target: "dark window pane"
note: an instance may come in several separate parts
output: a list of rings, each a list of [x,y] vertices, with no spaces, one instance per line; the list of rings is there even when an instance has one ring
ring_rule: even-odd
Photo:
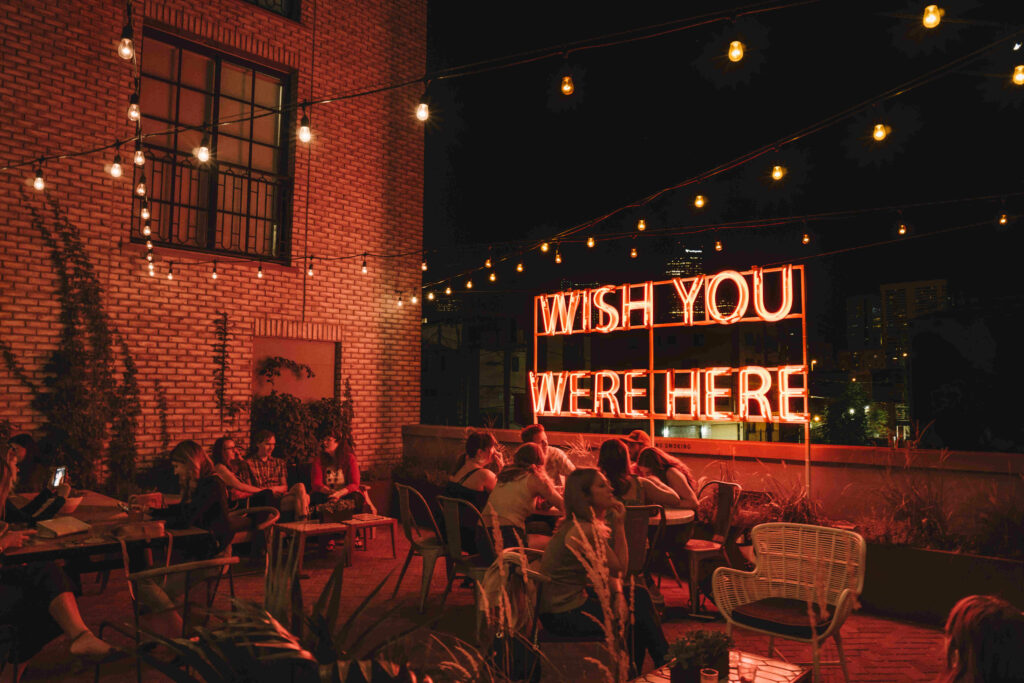
[[[165,120],[174,120],[176,107],[175,100],[175,88],[162,81],[144,78],[140,98],[140,104],[143,114],[143,120],[150,117],[155,117]]]
[[[184,125],[191,126],[199,126],[212,121],[212,99],[208,94],[186,88],[182,88],[179,94],[179,122]]]
[[[277,170],[277,149],[272,147],[257,144],[253,144],[252,153],[252,165],[254,169],[271,172]]]
[[[279,115],[275,114],[271,114],[253,119],[253,129],[252,134],[253,140],[257,142],[275,146],[279,143],[278,132]]]
[[[247,69],[224,63],[221,72],[221,94],[250,102],[252,99],[252,71]]]
[[[244,167],[248,166],[250,141],[228,136],[222,134],[218,136],[217,151],[217,159],[219,163],[228,163]]]
[[[186,50],[182,52],[181,67],[181,83],[208,92],[213,92],[214,84],[214,62],[207,57]]]
[[[278,80],[271,77],[260,74],[255,74],[255,93],[254,102],[260,106],[272,109],[279,109],[281,105],[282,93],[281,83]]]
[[[144,43],[142,54],[143,58],[141,69],[144,74],[148,74],[172,81],[176,79],[178,59],[177,51],[175,47],[153,39],[147,39]]]

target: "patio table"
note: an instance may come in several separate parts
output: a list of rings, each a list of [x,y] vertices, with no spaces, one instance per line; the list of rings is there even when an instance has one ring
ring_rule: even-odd
[[[353,516],[351,520],[344,522],[350,529],[353,536],[363,534],[364,550],[370,536],[367,532],[379,527],[386,527],[390,533],[391,546],[393,558],[396,558],[395,535],[395,531],[397,524],[397,520],[390,517],[368,513],[361,513]],[[349,543],[349,552],[354,545],[355,538]]]
[[[740,659],[758,664],[758,670],[754,683],[797,683],[810,680],[811,669],[753,653],[733,649],[730,653],[730,666],[728,679],[729,683],[740,683],[736,664]],[[671,680],[671,674],[668,666],[663,666],[633,680],[632,683],[665,683]]]
[[[298,522],[277,523],[272,526],[272,533],[276,536],[285,535],[293,537],[299,544],[297,571],[301,579],[309,576],[302,573],[303,557],[307,538],[325,535],[341,535],[345,537],[343,552],[343,560],[346,566],[351,565],[352,543],[353,534],[347,522],[296,521]],[[271,547],[279,547],[276,537]]]

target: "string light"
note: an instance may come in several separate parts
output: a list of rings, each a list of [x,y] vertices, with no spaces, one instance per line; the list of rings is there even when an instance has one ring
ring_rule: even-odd
[[[140,197],[145,197],[147,192],[145,175],[143,172],[140,177],[140,180],[135,189],[135,194]]]
[[[549,249],[549,245],[547,242],[543,242],[540,247],[541,251],[546,253]]]
[[[413,294],[410,299],[411,303],[415,305],[416,304],[418,303],[418,299],[417,295]]]
[[[1004,213],[999,216],[998,220],[998,224],[1001,225],[1006,225],[1008,221],[1008,215]]]
[[[309,258],[309,263],[307,271],[307,276],[312,277],[314,276],[313,260],[314,258],[315,257],[311,256]]]
[[[428,300],[433,301],[435,298],[435,296],[433,292],[431,290],[429,293],[428,291],[427,298]]]
[[[218,277],[217,266],[217,262],[215,259],[213,262],[213,266],[211,274],[211,279],[216,280]]]
[[[361,266],[361,270],[362,274],[366,275],[368,271],[366,258],[368,254],[364,252],[363,257],[362,265]]]
[[[169,267],[167,275],[167,279],[169,280],[173,280],[174,279],[173,274],[173,262],[169,262]]]
[[[922,19],[923,27],[930,29],[938,26],[944,13],[944,10],[933,4],[925,7]]]
[[[263,273],[262,264],[259,264],[258,268],[257,277],[257,278],[262,279],[263,277]]]
[[[307,114],[305,105],[303,105],[303,113],[301,119],[300,126],[298,130],[298,139],[304,143],[309,143],[311,139],[310,120]]]
[[[421,270],[425,272],[428,268],[427,262],[425,260],[421,262]]]
[[[146,260],[151,263],[152,263],[154,256],[151,248],[147,253],[146,256]]]
[[[575,89],[573,80],[570,74],[566,74],[561,77],[560,92],[565,96],[569,96],[573,94]]]
[[[209,161],[211,157],[211,152],[209,146],[209,138],[208,134],[204,133],[203,138],[200,145],[197,149],[195,153],[197,160],[201,163],[205,163]]]
[[[147,219],[144,224],[142,232],[144,236],[149,237],[152,233],[150,221]]]
[[[145,245],[148,250],[152,250],[153,248],[153,244],[151,240],[147,238]]]
[[[589,236],[586,243],[588,248],[593,248],[595,245],[595,241],[593,237]]]
[[[699,194],[694,198],[694,206],[697,208],[703,208],[706,202],[706,198],[703,195]]]
[[[122,160],[119,153],[119,143],[115,147],[115,154],[113,162],[110,167],[109,171],[111,176],[115,178],[119,178],[123,175]]]
[[[491,282],[495,282],[497,278],[496,279],[496,274],[493,270],[489,275],[489,279]]]
[[[130,122],[139,122],[141,118],[141,111],[139,103],[139,93],[137,88],[130,97],[127,115]]]
[[[150,277],[155,277],[155,271],[152,263],[150,263],[149,266],[148,272]]]
[[[787,171],[785,167],[781,165],[775,165],[772,169],[771,176],[773,180],[778,181],[782,179],[785,175]]]
[[[902,223],[899,223],[897,231],[900,236],[904,235],[908,232],[908,228],[906,224],[901,222]]]
[[[128,22],[124,25],[117,50],[119,57],[127,61],[132,60],[134,56],[133,33],[129,14]]]
[[[465,285],[467,289],[471,289],[473,288],[473,284],[471,279],[470,279],[466,281],[466,285]]]
[[[415,117],[421,122],[425,122],[429,119],[430,113],[428,93],[429,89],[429,82],[427,82],[424,92],[419,100],[415,110]]]
[[[43,191],[45,188],[45,181],[44,183],[41,161],[40,161],[35,170],[35,177],[33,182],[33,186],[35,190],[39,191]]]
[[[1016,85],[1024,85],[1024,65],[1015,65],[1012,77],[1012,82]]]
[[[556,246],[555,263],[557,264],[561,264],[562,262],[562,258],[560,252]]]
[[[136,139],[134,156],[133,161],[136,166],[142,166],[145,164],[146,158],[142,148],[141,138]]]
[[[452,291],[450,286],[446,286],[445,290],[444,291],[445,295],[451,295]]]
[[[399,293],[397,304],[398,307],[403,307],[404,303],[401,293]]]
[[[151,218],[151,214],[150,210],[148,206],[148,201],[143,198],[142,205],[140,212],[140,215],[143,220],[147,221]]]
[[[485,262],[485,267],[489,269],[490,268],[492,268],[492,261],[490,257],[488,257]]]
[[[879,123],[874,125],[872,135],[875,141],[883,141],[891,131],[891,127],[881,123]]]
[[[637,230],[641,232],[642,232],[646,230],[646,224],[645,220],[641,218],[641,219],[638,220],[637,226]]]
[[[723,250],[723,246],[721,241],[716,239],[715,243],[715,247],[714,247],[717,252],[721,252]]]
[[[735,63],[741,61],[744,56],[745,46],[740,40],[735,40],[730,42],[727,54],[729,60]]]
[[[637,247],[632,247],[630,251],[630,257],[634,259],[638,257],[638,252],[636,248]]]
[[[516,267],[516,271],[520,273],[522,273],[524,269],[523,267],[523,263],[519,262]]]
[[[802,239],[802,244],[806,245],[810,243],[810,237],[808,233],[804,233]]]

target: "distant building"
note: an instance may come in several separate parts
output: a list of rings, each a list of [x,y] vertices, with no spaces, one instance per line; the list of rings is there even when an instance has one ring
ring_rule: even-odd
[[[684,247],[666,261],[665,275],[670,278],[684,278],[697,276],[703,273],[704,263],[704,254],[702,248],[694,248]],[[673,302],[670,312],[673,317],[678,318],[682,317],[682,306],[677,297]],[[694,306],[694,313],[698,318],[703,316],[703,298]]]
[[[910,348],[910,321],[920,316],[944,310],[948,307],[947,294],[947,282],[943,280],[930,280],[887,284],[881,285],[882,323],[882,344],[888,357],[901,358]]]
[[[847,351],[858,352],[870,349],[880,349],[882,345],[882,307],[880,295],[874,294],[847,297],[846,302],[846,333]]]

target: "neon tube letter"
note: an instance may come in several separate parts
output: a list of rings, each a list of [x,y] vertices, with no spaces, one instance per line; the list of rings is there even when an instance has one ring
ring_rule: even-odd
[[[596,414],[602,416],[609,415],[615,417],[619,417],[621,413],[618,401],[615,395],[619,390],[620,386],[620,382],[617,372],[606,370],[602,370],[594,373],[594,410]],[[606,389],[603,387],[605,378],[610,378],[611,382],[611,386]],[[610,409],[605,411],[604,406],[607,400]]]
[[[694,305],[697,297],[704,283],[704,276],[700,275],[692,279],[691,287],[687,288],[684,279],[676,278],[673,279],[673,284],[682,304],[683,314],[683,323],[686,325],[692,325],[694,321]]]
[[[732,369],[726,367],[713,367],[704,370],[704,392],[705,408],[703,418],[715,421],[733,420],[735,416],[730,412],[721,412],[717,410],[716,400],[720,398],[728,398],[731,394],[731,389],[724,387],[716,387],[716,378],[729,375]]]
[[[766,310],[764,302],[764,275],[762,269],[754,267],[752,272],[753,284],[753,306],[756,313],[761,319],[770,322],[778,321],[784,319],[792,309],[793,301],[793,270],[792,265],[786,265],[780,271],[782,298],[778,311],[770,313]]]
[[[740,419],[745,421],[750,417],[760,417],[768,421],[773,421],[773,414],[767,396],[772,381],[770,374],[765,368],[758,366],[747,366],[740,369],[738,375],[738,415]],[[756,376],[759,380],[759,385],[755,390],[750,387],[750,379]],[[755,401],[759,408],[758,412],[752,414],[749,410],[751,401]]]
[[[707,281],[705,305],[711,319],[720,324],[731,324],[737,322],[745,316],[749,302],[750,294],[746,280],[741,274],[732,270],[726,270],[718,273]],[[726,279],[735,283],[738,289],[736,305],[732,313],[727,316],[723,316],[718,308],[716,299],[717,289]]]

